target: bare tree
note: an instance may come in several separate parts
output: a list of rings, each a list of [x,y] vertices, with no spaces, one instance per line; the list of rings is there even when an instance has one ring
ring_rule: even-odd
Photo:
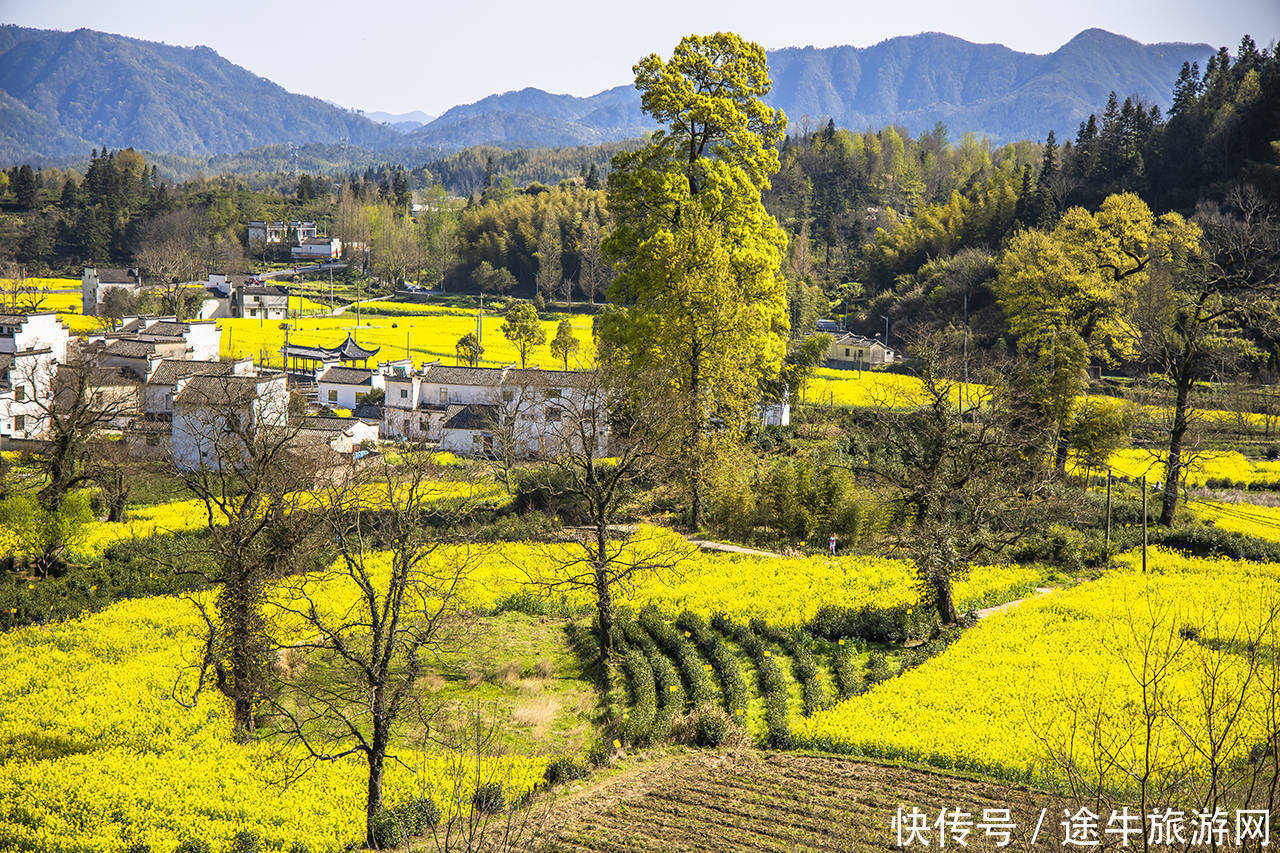
[[[366,843],[373,846],[377,818],[382,807],[386,761],[398,761],[394,735],[410,716],[427,726],[435,710],[425,707],[416,686],[427,662],[458,643],[466,623],[461,617],[461,587],[481,551],[457,536],[465,509],[431,504],[430,466],[424,461],[413,461],[394,469],[384,463],[374,478],[352,467],[325,492],[325,532],[335,544],[339,557],[329,569],[292,577],[281,584],[276,610],[300,626],[301,639],[289,647],[290,652],[325,664],[325,679],[294,677],[283,674],[272,708],[278,719],[277,732],[304,748],[310,762],[333,761],[352,755],[363,757],[367,767],[366,804]],[[350,602],[334,608],[330,603],[336,598]]]
[[[162,312],[183,319],[184,303],[180,284],[185,273],[187,279],[192,278],[197,258],[197,248],[203,240],[208,220],[200,210],[188,207],[159,216],[147,223],[142,230],[136,261],[160,287]]]
[[[1179,489],[1184,473],[1183,445],[1191,422],[1192,396],[1197,384],[1214,375],[1223,365],[1238,361],[1249,347],[1250,339],[1275,326],[1275,305],[1280,292],[1280,220],[1258,194],[1248,190],[1233,191],[1225,208],[1201,207],[1193,219],[1203,233],[1173,244],[1155,266],[1147,287],[1139,297],[1134,326],[1144,360],[1169,381],[1173,391],[1172,417],[1167,436],[1166,470],[1160,524],[1172,525],[1179,500]]]
[[[13,261],[0,262],[0,311],[6,311],[18,314],[27,314],[39,312],[45,300],[45,294],[28,286],[25,267]]]
[[[1021,538],[1031,507],[1045,512],[1046,503],[1031,504],[1028,499],[1045,497],[1053,480],[1038,449],[1043,442],[1045,425],[1027,417],[1028,406],[1016,396],[1013,384],[1003,384],[1010,367],[970,370],[970,376],[984,380],[960,402],[959,388],[943,375],[943,354],[935,340],[925,339],[912,346],[921,359],[919,397],[882,400],[873,426],[868,457],[849,461],[848,468],[886,486],[912,525],[908,548],[916,567],[924,599],[933,605],[943,626],[954,624],[958,617],[952,593],[952,580],[963,575],[980,556],[1001,550]]]
[[[208,559],[194,564],[211,568],[174,567],[177,572],[193,575],[219,590],[212,610],[197,596],[188,597],[205,622],[206,632],[197,685],[188,703],[194,703],[209,681],[232,702],[236,734],[244,738],[255,732],[255,711],[266,689],[270,641],[264,613],[267,583],[295,569],[312,526],[299,522],[300,505],[312,480],[310,461],[296,452],[297,424],[289,424],[267,395],[260,395],[256,377],[226,376],[193,376],[175,400],[174,471],[189,492],[203,503],[209,530],[200,547]]]
[[[1070,801],[1100,814],[1136,804],[1143,816],[1178,813],[1191,806],[1205,815],[1247,808],[1274,812],[1280,790],[1280,740],[1280,670],[1275,636],[1280,625],[1280,604],[1273,600],[1242,608],[1241,613],[1204,615],[1145,598],[1124,603],[1124,614],[1110,625],[1103,642],[1105,660],[1120,664],[1107,670],[1120,673],[1118,679],[1089,685],[1063,685],[1063,712],[1035,731],[1050,766],[1066,780]],[[1212,836],[1197,841],[1190,827],[1182,837],[1145,831],[1135,848],[1173,850],[1224,846]]]
[[[606,694],[612,690],[617,590],[643,571],[671,571],[689,555],[690,547],[678,536],[620,537],[614,527],[625,505],[638,486],[652,480],[669,462],[663,451],[677,427],[668,409],[651,400],[642,400],[626,394],[606,371],[575,372],[572,388],[564,389],[547,404],[557,410],[554,419],[545,419],[539,426],[543,431],[543,450],[552,478],[548,487],[561,498],[579,503],[586,522],[585,530],[570,534],[571,547],[547,549],[546,571],[530,575],[536,586],[552,591],[589,590],[594,602]]]
[[[116,369],[98,367],[83,359],[60,365],[50,361],[33,361],[24,372],[31,406],[38,424],[35,431],[44,437],[44,452],[38,457],[46,480],[39,497],[50,511],[56,511],[69,491],[96,479],[97,471],[91,449],[95,441],[110,429],[123,427],[139,410],[138,383],[125,377]]]

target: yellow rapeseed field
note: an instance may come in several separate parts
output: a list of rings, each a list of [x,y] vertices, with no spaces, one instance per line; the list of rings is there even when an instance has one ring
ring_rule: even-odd
[[[255,830],[276,850],[300,841],[315,852],[340,850],[363,834],[363,774],[359,759],[318,764],[289,788],[281,785],[296,753],[269,741],[242,746],[232,741],[228,706],[212,689],[191,708],[178,701],[190,697],[200,642],[201,621],[190,603],[172,596],[123,601],[100,613],[60,623],[15,629],[0,635],[0,849],[74,853],[120,851],[139,843],[166,852],[188,837],[202,839],[221,851],[238,830]],[[401,762],[388,761],[387,800],[392,805],[411,796],[429,796],[442,804],[449,801],[452,757],[400,749]],[[512,791],[529,790],[542,776],[545,758],[514,756],[486,761],[480,778],[501,781]]]
[[[1213,451],[1192,456],[1185,468],[1184,481],[1186,485],[1204,485],[1208,480],[1224,478],[1236,483],[1250,483],[1280,481],[1280,461],[1252,460],[1237,451]],[[1152,483],[1164,478],[1166,453],[1135,448],[1129,448],[1115,452],[1108,462],[1115,474],[1136,480],[1145,475]]]
[[[187,499],[149,506],[128,508],[124,522],[92,521],[80,527],[66,549],[68,558],[77,562],[91,562],[99,557],[112,545],[121,541],[182,532],[202,528],[207,524],[206,506],[199,499]],[[464,502],[470,505],[498,506],[510,500],[503,489],[492,483],[479,484],[455,481],[436,481],[421,491],[424,500],[439,503]],[[360,487],[362,502],[375,509],[385,498],[385,485],[367,484]],[[303,511],[317,508],[327,497],[318,492],[300,496],[296,507]],[[20,551],[10,530],[0,525],[0,550],[14,552]],[[444,457],[439,464],[457,464],[452,454],[436,454]],[[215,515],[215,524],[221,521]]]
[[[1204,672],[1223,672],[1218,691],[1241,690],[1243,660],[1231,647],[1260,641],[1275,649],[1275,625],[1269,624],[1266,637],[1257,636],[1271,609],[1280,603],[1280,565],[1192,558],[1155,549],[1151,556],[1151,572],[1144,575],[1134,554],[1125,555],[1125,566],[1100,579],[1038,597],[984,619],[939,656],[891,681],[795,724],[798,742],[815,748],[918,761],[942,767],[977,770],[1006,778],[1053,785],[1064,779],[1055,754],[1091,766],[1090,737],[1070,729],[1073,719],[1085,730],[1099,719],[1102,737],[1119,746],[1122,763],[1133,767],[1144,747],[1140,714],[1142,649],[1149,646],[1168,668],[1160,685],[1161,701],[1172,718],[1157,722],[1153,737],[1155,764],[1166,767],[1178,753],[1188,753],[1188,738],[1202,738],[1207,722],[1196,706]],[[1232,757],[1243,754],[1267,732],[1260,688],[1249,687],[1239,734],[1228,746]],[[1107,773],[1106,784],[1122,789],[1126,781],[1118,769]]]
[[[455,364],[457,340],[476,329],[475,317],[441,313],[428,313],[406,316],[362,315],[358,328],[356,311],[349,309],[343,316],[290,319],[289,342],[306,345],[337,345],[350,332],[362,346],[380,348],[372,362],[411,357],[416,365],[438,359],[445,364]],[[279,366],[285,335],[281,322],[244,318],[218,320],[222,333],[221,351],[223,356],[252,357]],[[518,352],[501,333],[503,317],[486,315],[483,321],[483,365],[494,366],[519,363]],[[590,317],[574,317],[574,331],[580,342],[580,351],[569,360],[571,369],[588,366],[595,360]],[[545,343],[532,354],[529,365],[547,368],[561,367],[562,363],[552,356]],[[543,321],[549,343],[556,333],[556,321]]]

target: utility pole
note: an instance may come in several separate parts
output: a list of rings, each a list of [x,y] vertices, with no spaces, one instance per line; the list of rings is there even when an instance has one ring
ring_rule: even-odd
[[[1107,470],[1106,493],[1106,513],[1105,536],[1105,547],[1108,554],[1110,550],[1111,536],[1111,520],[1112,498],[1112,477],[1109,467]]]
[[[885,320],[885,331],[884,344],[886,348],[888,348],[889,338],[889,317],[885,315],[879,315],[881,319]]]
[[[1147,551],[1148,547],[1147,495],[1147,479],[1145,474],[1141,477],[1142,499],[1142,530],[1143,534],[1142,551],[1142,566],[1144,575],[1147,571],[1148,565]]]
[[[963,375],[961,405],[961,414],[962,420],[967,402],[968,368],[968,348],[969,328],[968,307],[969,295],[967,289],[964,295],[963,310],[964,319],[963,342]],[[888,346],[886,330],[886,337],[885,346]]]

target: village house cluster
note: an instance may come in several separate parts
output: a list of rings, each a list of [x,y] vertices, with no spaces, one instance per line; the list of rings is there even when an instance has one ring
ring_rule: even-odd
[[[91,405],[101,410],[100,427],[118,431],[124,444],[138,455],[166,458],[185,468],[213,465],[233,434],[247,435],[258,427],[290,428],[297,441],[342,456],[371,450],[381,438],[428,444],[463,455],[496,455],[530,459],[552,452],[564,416],[594,412],[587,374],[554,370],[447,366],[433,361],[416,369],[408,359],[365,366],[379,351],[361,346],[349,337],[335,347],[288,345],[281,352],[288,371],[261,368],[250,359],[220,359],[220,332],[212,320],[128,317],[117,327],[75,339],[53,313],[0,315],[0,444],[9,447],[33,446],[49,437],[51,420],[69,399],[67,390],[76,380],[90,389]],[[216,285],[249,298],[256,287],[229,277]]]

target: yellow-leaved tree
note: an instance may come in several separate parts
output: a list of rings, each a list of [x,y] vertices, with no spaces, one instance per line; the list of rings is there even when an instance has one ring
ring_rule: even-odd
[[[690,492],[692,525],[701,525],[704,460],[716,437],[726,439],[753,414],[759,402],[761,381],[776,377],[783,364],[788,326],[785,282],[780,272],[786,246],[786,235],[764,207],[760,195],[780,166],[776,149],[785,128],[786,117],[760,100],[771,87],[763,48],[731,33],[684,37],[668,61],[651,54],[634,67],[644,109],[662,126],[642,149],[615,156],[608,184],[608,204],[616,226],[604,246],[618,273],[610,297],[621,309],[603,316],[597,326],[602,360],[648,378],[633,389],[636,394],[660,397],[683,417],[676,450]],[[662,384],[651,382],[656,370],[667,378]]]

